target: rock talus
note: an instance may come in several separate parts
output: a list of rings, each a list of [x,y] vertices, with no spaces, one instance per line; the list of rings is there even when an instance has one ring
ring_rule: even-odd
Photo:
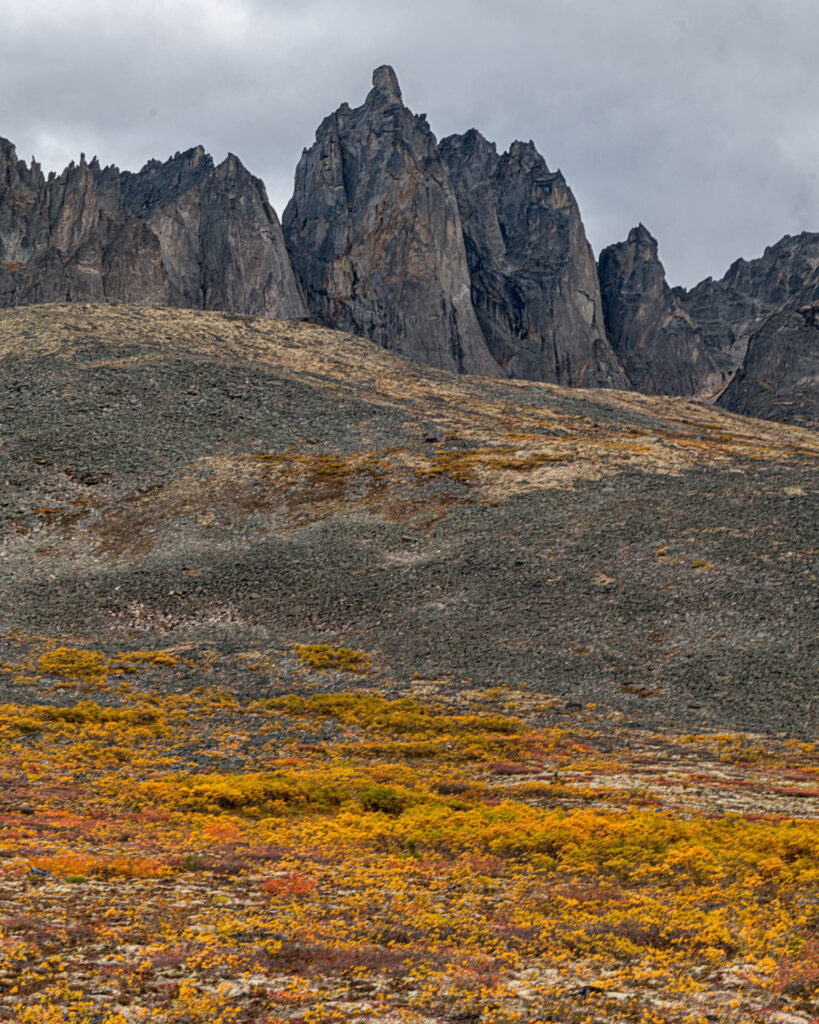
[[[296,172],[294,195],[283,214],[283,226],[288,250],[312,314],[321,324],[360,333],[383,346],[436,368],[498,376],[500,371],[487,346],[471,302],[469,273],[457,200],[425,115],[415,116],[404,104],[394,71],[385,65],[374,72],[373,87],[362,106],[352,109],[345,104],[321,122],[314,145],[303,153]]]

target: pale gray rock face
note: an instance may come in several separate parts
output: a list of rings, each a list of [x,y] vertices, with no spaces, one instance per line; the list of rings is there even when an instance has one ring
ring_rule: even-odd
[[[742,365],[718,401],[719,406],[733,412],[804,426],[815,426],[819,420],[819,302],[795,311],[784,310],[769,317],[760,329],[751,335]]]
[[[36,163],[29,166],[18,160],[13,145],[0,139],[0,307],[51,301],[118,301],[149,305],[212,309],[274,317],[302,317],[306,311],[285,247],[279,224],[261,182],[248,173],[233,155],[217,167],[200,147],[162,163],[154,160],[136,174],[100,167],[97,162],[72,164],[60,175],[45,179]]]
[[[458,204],[444,164],[424,115],[416,116],[405,107],[394,71],[385,65],[374,72],[373,87],[362,106],[352,109],[345,103],[320,124],[314,145],[303,153],[296,171],[294,195],[282,216],[288,250],[313,317],[322,324],[362,334],[382,346],[431,366],[461,372],[497,375],[501,372],[489,351],[472,307],[469,276]]]
[[[475,130],[443,139],[439,147],[454,187],[462,220],[471,282],[472,302],[492,355],[510,377],[583,386],[628,387],[628,380],[606,337],[596,265],[573,194],[560,172],[552,173],[532,143],[514,142],[508,153],[498,156],[495,146]]]

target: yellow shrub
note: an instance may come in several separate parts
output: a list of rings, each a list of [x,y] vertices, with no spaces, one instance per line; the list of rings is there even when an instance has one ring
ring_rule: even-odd
[[[360,673],[367,671],[371,664],[371,656],[366,653],[342,647],[334,650],[329,644],[313,644],[309,645],[295,645],[301,664],[320,670],[335,670]]]
[[[108,660],[101,652],[64,647],[60,647],[41,656],[38,661],[38,667],[40,672],[65,678],[76,679],[91,682],[104,680],[108,674],[109,666]]]

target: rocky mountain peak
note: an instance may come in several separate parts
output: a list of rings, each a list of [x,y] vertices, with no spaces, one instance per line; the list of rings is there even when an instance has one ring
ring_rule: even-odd
[[[17,159],[16,148],[10,140],[0,137],[0,160],[4,164],[8,164],[17,163]]]
[[[626,377],[606,340],[596,267],[574,198],[560,175],[550,173],[545,161],[532,142],[514,142],[507,153],[499,156],[495,146],[474,130],[442,140],[439,148],[454,187],[463,224],[470,275],[472,300],[487,344],[497,362],[510,376],[573,385],[627,386]]]
[[[505,156],[506,162],[512,164],[519,164],[529,170],[539,169],[546,173],[550,173],[545,160],[538,151],[533,141],[524,142],[516,139],[511,144],[508,152]]]
[[[604,293],[613,288],[620,288],[625,278],[630,281],[629,287],[645,294],[647,298],[662,300],[669,290],[666,282],[664,268],[659,257],[659,250],[657,241],[648,229],[641,223],[630,230],[625,242],[612,245],[603,250],[600,255],[599,270]]]
[[[630,230],[626,241],[607,247],[600,253],[599,272],[607,334],[634,387],[653,393],[697,395],[702,387],[719,387],[719,374],[699,330],[687,314],[679,296],[669,288],[659,256],[658,243],[648,229],[641,223]]]
[[[35,186],[44,179],[40,165],[32,158],[30,168],[17,154],[16,148],[8,139],[0,138],[0,185],[6,189],[18,188],[22,185],[28,188]]]
[[[497,168],[499,159],[496,144],[484,137],[482,133],[475,128],[471,128],[467,132],[446,137],[439,142],[439,151],[450,170],[455,166],[469,172],[470,188],[494,174]],[[464,188],[459,188],[458,193],[459,206],[467,200]]]
[[[655,238],[642,222],[594,261],[574,195],[560,171],[552,171],[532,140],[515,140],[503,154],[475,128],[438,142],[424,116],[407,109],[394,68],[385,64],[373,70],[371,91],[357,108],[343,103],[322,122],[296,169],[295,190],[280,225],[262,184],[231,152],[218,166],[200,144],[128,173],[85,156],[46,178],[36,160],[26,165],[8,139],[0,138],[0,307],[52,301],[114,301],[231,311],[273,317],[301,317],[308,311],[320,324],[349,330],[418,361],[443,369],[586,386],[628,388],[726,403],[730,409],[807,423],[814,413],[815,377],[808,373],[818,335],[815,312],[819,298],[819,234],[787,235],[754,260],[737,259],[720,281],[708,278],[689,290],[669,287]]]
[[[499,372],[487,348],[470,300],[470,282],[458,205],[434,136],[425,120],[405,108],[394,71],[385,65],[373,72],[373,88],[360,108],[341,107],[320,124],[314,145],[304,153],[297,167],[294,196],[284,212],[283,225],[287,246],[314,317],[324,325],[345,328],[364,335],[383,346],[439,368],[488,374]]]
[[[799,310],[819,300],[819,234],[788,235],[766,249],[759,260],[736,259],[721,280],[705,279],[691,289],[668,288],[655,237],[641,224],[630,231],[626,241],[609,247],[601,253],[599,267],[608,334],[636,389],[652,393],[677,394],[715,400],[729,409],[804,423],[817,414],[815,380],[807,373],[808,353],[819,336],[813,326],[800,319]]]
[[[151,160],[137,173],[123,172],[121,176],[123,199],[127,213],[141,216],[154,207],[166,204],[182,193],[201,184],[214,169],[214,161],[201,145],[189,149],[165,161]]]
[[[627,243],[631,246],[635,246],[640,250],[646,253],[651,253],[656,258],[658,258],[658,243],[656,239],[641,221],[637,226],[631,229],[627,237]]]
[[[365,101],[365,105],[372,107],[385,107],[403,103],[401,91],[396,73],[391,66],[385,64],[375,69],[372,78],[372,88]]]
[[[0,307],[54,301],[124,301],[151,305],[214,309],[268,316],[299,317],[306,311],[284,245],[278,220],[269,205],[263,185],[243,168],[237,157],[230,156],[218,167],[200,145],[163,162],[151,160],[138,173],[120,172],[115,166],[102,169],[96,156],[89,163],[84,154],[58,175],[51,173],[46,181],[36,163],[28,170],[7,141],[0,145]]]

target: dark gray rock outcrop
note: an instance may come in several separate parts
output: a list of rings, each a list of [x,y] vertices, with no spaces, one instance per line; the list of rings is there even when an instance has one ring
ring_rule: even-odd
[[[231,155],[217,167],[200,146],[163,163],[152,161],[138,173],[120,173],[116,167],[101,168],[97,161],[73,163],[61,174],[44,177],[38,165],[18,160],[12,144],[0,139],[0,307],[52,301],[120,301],[148,305],[200,308],[276,317],[300,317],[306,310],[285,249],[279,222],[268,201],[263,184]]]
[[[321,324],[357,332],[390,349],[424,363],[448,370],[495,375],[500,373],[481,332],[470,297],[470,281],[458,204],[434,137],[424,115],[415,116],[404,105],[395,73],[386,65],[373,72],[373,87],[362,106],[352,109],[345,103],[320,124],[313,147],[304,151],[296,171],[294,195],[283,214],[283,226],[288,249],[312,314]]]
[[[718,404],[729,411],[804,426],[814,426],[819,419],[819,369],[817,365],[819,353],[819,302],[795,311],[785,310],[771,316],[750,338],[742,365],[719,399]]]
[[[606,337],[596,265],[573,194],[559,171],[552,173],[532,143],[515,142],[507,153],[499,156],[495,146],[475,130],[443,139],[439,147],[457,196],[465,238],[473,304],[492,355],[509,376],[568,385],[627,387],[629,383]]]
[[[721,280],[706,279],[690,290],[668,287],[655,241],[642,225],[631,232],[627,242],[608,247],[600,255],[599,271],[608,335],[635,388],[650,393],[669,393],[714,400],[733,411],[779,419],[773,409],[790,410],[785,419],[804,419],[812,405],[804,393],[812,387],[807,367],[817,363],[816,335],[808,328],[794,328],[805,321],[775,317],[780,313],[794,313],[819,299],[819,234],[787,235],[754,261],[737,260]]]
[[[668,287],[656,241],[641,224],[624,242],[605,248],[596,267],[573,194],[559,171],[552,173],[532,143],[516,143],[503,155],[475,129],[437,142],[425,118],[406,109],[394,71],[385,65],[373,74],[373,88],[359,108],[343,105],[322,123],[296,170],[295,193],[280,225],[262,184],[231,154],[218,167],[200,146],[132,173],[84,160],[46,178],[38,164],[20,161],[11,143],[0,138],[0,307],[56,301],[118,302],[207,309],[283,318],[311,315],[322,324],[352,331],[422,363],[453,371],[696,397],[744,413],[806,424],[816,416],[816,305],[819,301],[819,234],[787,235],[754,261],[737,260],[721,280],[706,279],[690,290]]]
[[[668,286],[663,266],[659,259],[657,242],[642,224],[630,232],[627,241],[610,246],[600,254],[599,273],[608,337],[634,388],[653,394],[697,395],[709,387],[718,387],[721,382],[718,369],[702,337],[702,332],[686,311],[679,295]]]
[[[803,233],[798,236],[785,236],[775,244],[766,248],[761,258],[749,261],[741,259],[734,262],[722,279],[716,281],[708,278],[687,292],[679,290],[688,313],[698,324],[712,356],[721,366],[727,383],[742,363],[751,337],[772,313],[783,309],[796,310],[819,299],[819,234]]]

